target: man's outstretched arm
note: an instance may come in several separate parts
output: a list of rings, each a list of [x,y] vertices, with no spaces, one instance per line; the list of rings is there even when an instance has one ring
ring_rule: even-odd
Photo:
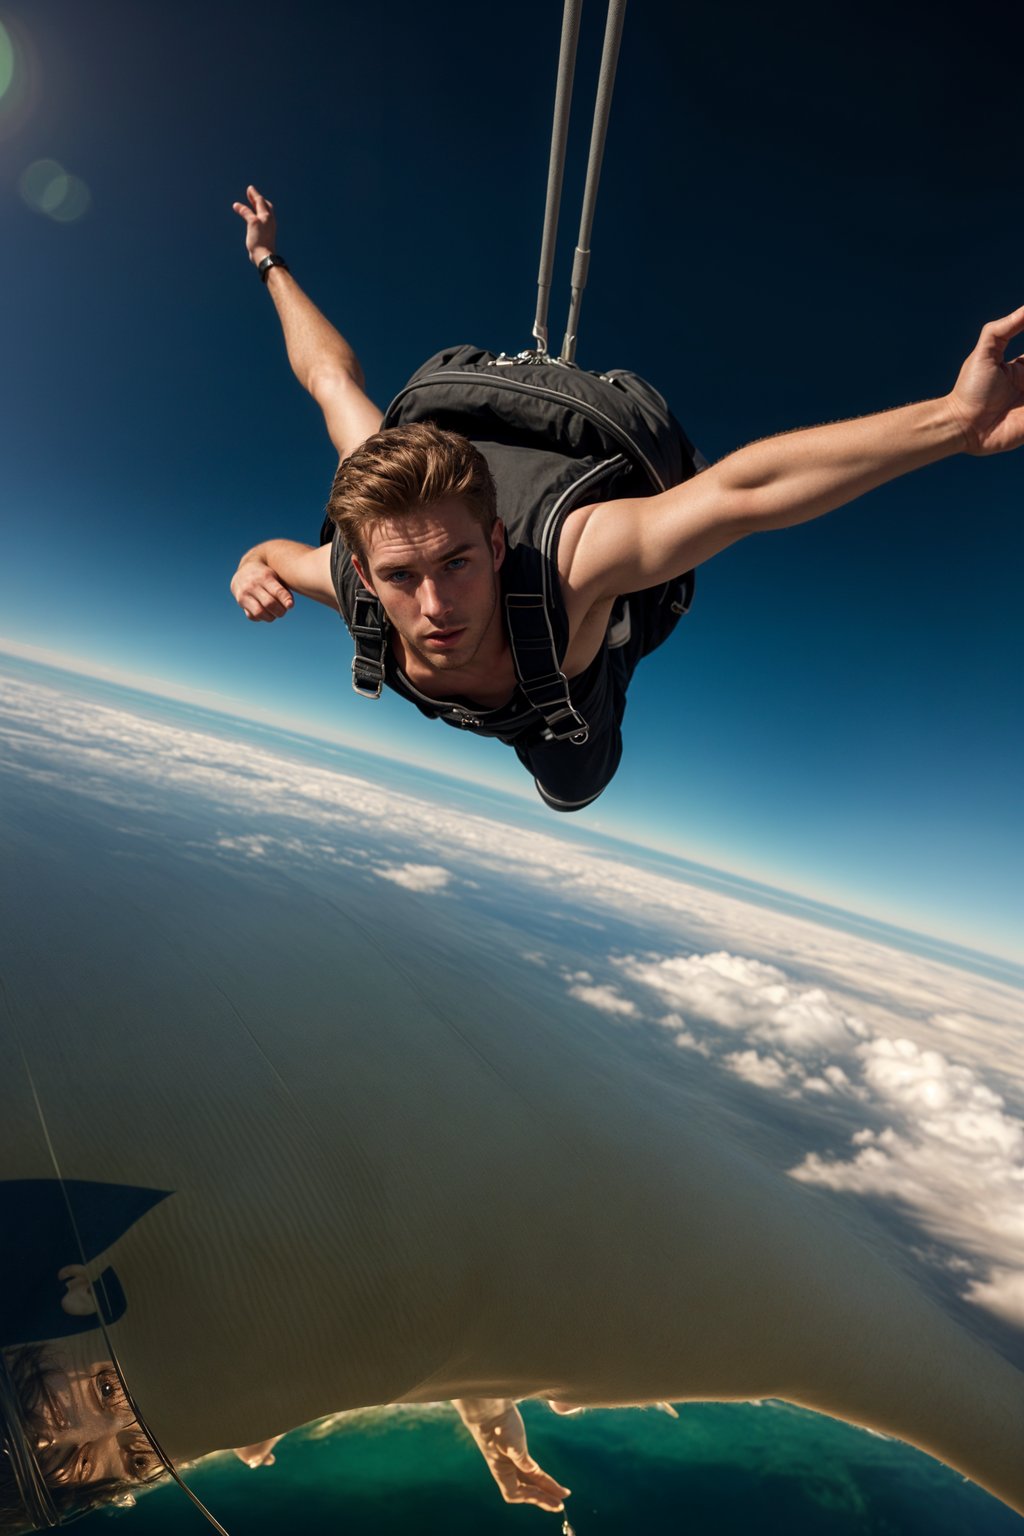
[[[290,540],[274,539],[261,543],[243,555],[231,584],[232,595],[250,620],[270,622],[286,614],[293,605],[293,591],[339,611],[331,575],[331,545],[311,546]]]
[[[1009,341],[1024,332],[1024,306],[1008,316],[985,326],[948,396],[865,417],[790,433],[747,445],[682,485],[648,498],[607,503],[581,511],[575,541],[567,547],[570,585],[596,599],[657,585],[699,564],[747,534],[792,526],[842,506],[889,480],[962,451],[978,455],[1007,451],[1024,443],[1024,359],[1004,360]]]
[[[289,272],[276,265],[267,271],[267,286],[281,322],[288,358],[296,377],[321,407],[329,435],[341,459],[346,457],[381,427],[382,413],[365,394],[363,370],[351,346],[312,303]],[[246,223],[246,247],[251,261],[257,265],[276,248],[276,220],[272,204],[252,186],[247,187],[247,203],[235,202],[232,207]]]

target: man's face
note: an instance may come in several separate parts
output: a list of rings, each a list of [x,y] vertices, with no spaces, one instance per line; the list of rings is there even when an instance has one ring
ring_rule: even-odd
[[[139,1428],[125,1397],[117,1372],[109,1360],[86,1366],[56,1366],[47,1372],[47,1386],[52,1405],[40,1406],[34,1416],[40,1427],[29,1432],[38,1461],[48,1482],[64,1485],[84,1484],[107,1479],[143,1481],[154,1476],[163,1466],[146,1436]]]
[[[498,523],[489,538],[462,502],[455,498],[373,526],[368,536],[364,562],[353,555],[353,564],[361,580],[380,600],[391,623],[407,645],[434,671],[449,671],[469,665],[499,622],[497,573],[504,557],[504,532]]]

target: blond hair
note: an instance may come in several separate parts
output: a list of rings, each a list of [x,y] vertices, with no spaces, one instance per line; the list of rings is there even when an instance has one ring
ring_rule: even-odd
[[[417,512],[451,498],[459,498],[488,537],[496,519],[496,490],[487,462],[469,440],[457,432],[441,429],[430,421],[387,428],[366,439],[337,469],[326,511],[337,526],[348,549],[363,558],[367,532],[376,524]]]

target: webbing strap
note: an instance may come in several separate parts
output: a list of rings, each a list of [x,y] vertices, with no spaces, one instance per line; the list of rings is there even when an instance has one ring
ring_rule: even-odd
[[[589,733],[587,722],[572,705],[568,681],[559,666],[554,640],[543,596],[535,593],[507,593],[505,599],[508,635],[518,682],[530,705],[541,714],[552,739],[580,745],[587,741]]]
[[[387,620],[379,600],[365,588],[355,594],[352,618],[349,628],[354,642],[355,652],[352,663],[352,687],[362,697],[380,699],[385,673],[385,648],[387,641]]]

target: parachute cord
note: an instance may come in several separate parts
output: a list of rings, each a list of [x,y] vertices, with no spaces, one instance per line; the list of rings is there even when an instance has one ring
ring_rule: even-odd
[[[580,307],[588,273],[590,254],[590,241],[625,12],[626,0],[609,0],[608,10],[595,107],[580,229],[573,263],[570,310],[560,360],[572,364],[575,359]]]
[[[553,120],[544,223],[538,280],[538,299],[533,331],[538,353],[546,355],[548,347],[548,330],[547,319],[555,254],[559,209],[561,198],[582,0],[565,0]]]

